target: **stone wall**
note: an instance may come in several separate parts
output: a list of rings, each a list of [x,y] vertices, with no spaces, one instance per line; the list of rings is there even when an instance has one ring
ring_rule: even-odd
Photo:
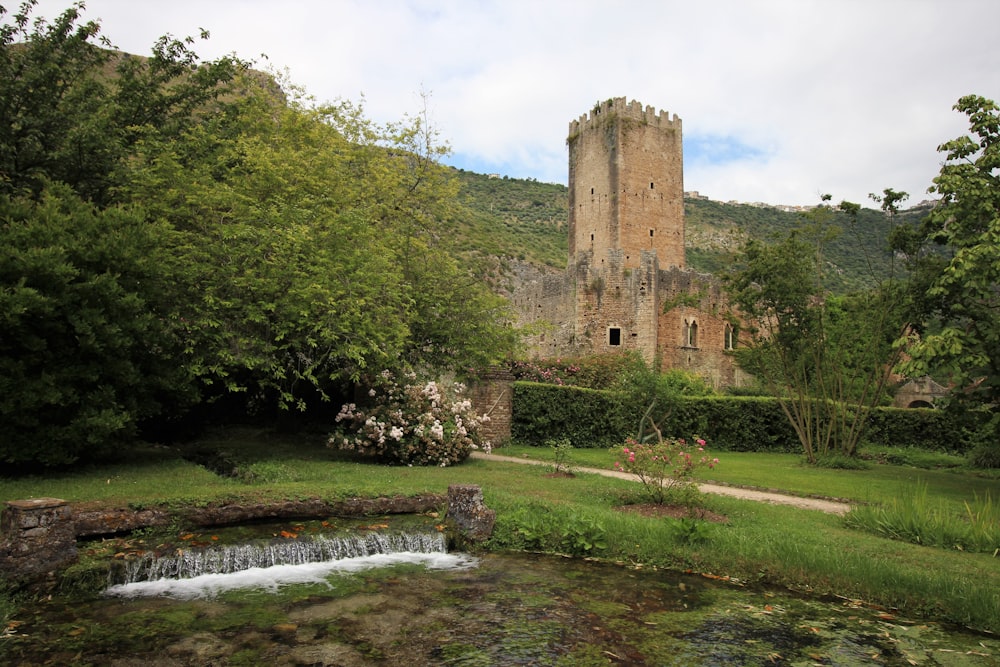
[[[17,584],[33,584],[47,580],[53,581],[58,571],[76,562],[78,555],[75,539],[125,533],[148,527],[166,526],[179,521],[187,526],[210,527],[268,520],[296,520],[337,516],[359,516],[418,513],[441,509],[448,499],[439,493],[402,497],[360,498],[329,502],[317,498],[261,503],[212,504],[173,511],[162,509],[133,510],[117,508],[75,509],[64,500],[51,498],[8,501],[0,516],[0,571],[5,579]]]
[[[583,285],[575,291],[576,313],[576,348],[582,353],[598,353],[638,351],[650,362],[655,357],[657,334],[656,255],[643,252],[641,266],[626,269],[624,254],[619,250],[611,250],[598,261],[587,254],[581,256],[576,268],[577,283]]]
[[[72,508],[65,500],[50,498],[8,501],[0,517],[0,570],[6,578],[16,581],[41,579],[70,564],[77,560],[76,537]]]
[[[680,369],[700,375],[716,389],[745,385],[751,381],[750,376],[740,369],[729,352],[738,344],[738,327],[732,327],[733,318],[720,282],[709,275],[673,268],[659,273],[661,304],[660,308],[657,347],[663,369]]]
[[[510,439],[513,403],[513,388],[514,376],[506,371],[494,370],[483,373],[479,380],[470,387],[470,396],[476,413],[480,415],[485,414],[490,418],[480,426],[480,436],[492,446],[499,446]]]

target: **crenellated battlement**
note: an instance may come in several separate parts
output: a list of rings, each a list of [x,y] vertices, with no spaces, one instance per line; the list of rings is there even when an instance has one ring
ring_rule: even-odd
[[[658,111],[652,106],[644,106],[639,102],[634,100],[629,103],[625,97],[619,97],[600,102],[588,113],[569,123],[569,136],[573,137],[583,131],[600,125],[604,119],[610,116],[635,120],[647,124],[669,128],[681,129],[681,120],[675,113],[671,119],[668,111]]]

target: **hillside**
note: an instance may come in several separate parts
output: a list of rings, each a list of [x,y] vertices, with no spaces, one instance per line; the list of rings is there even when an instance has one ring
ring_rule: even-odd
[[[515,258],[555,269],[565,269],[567,258],[568,188],[559,184],[542,183],[529,179],[498,178],[461,170],[455,170],[461,184],[460,201],[463,209],[457,216],[458,232],[469,255]],[[718,273],[731,265],[734,254],[748,238],[766,239],[784,234],[803,222],[803,214],[776,209],[688,198],[685,202],[686,230],[686,261],[690,268],[707,273]],[[877,209],[862,209],[856,227],[849,226],[846,216],[840,218],[843,230],[825,249],[829,267],[828,284],[835,292],[844,292],[872,283],[872,274],[883,278],[890,270],[891,256],[886,247],[890,223]],[[902,215],[904,219],[920,213],[909,212]]]

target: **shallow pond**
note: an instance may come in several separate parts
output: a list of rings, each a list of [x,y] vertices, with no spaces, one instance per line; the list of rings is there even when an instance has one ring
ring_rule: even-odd
[[[985,665],[1000,665],[1000,640],[897,617],[845,601],[826,602],[749,589],[703,577],[546,556],[490,554],[449,564],[447,569],[429,569],[421,562],[326,573],[274,588],[218,589],[208,598],[99,596],[81,603],[46,599],[23,609],[0,642],[0,665],[94,665],[160,667],[187,665],[317,665],[350,667],[364,665],[568,665]]]

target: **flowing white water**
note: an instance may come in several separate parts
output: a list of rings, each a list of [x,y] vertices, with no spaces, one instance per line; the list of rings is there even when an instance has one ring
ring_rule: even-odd
[[[368,533],[362,536],[329,538],[320,536],[310,539],[277,541],[268,543],[232,545],[203,550],[186,550],[167,557],[146,556],[127,563],[120,578],[121,583],[109,587],[104,594],[126,598],[160,596],[184,599],[211,597],[226,591],[245,588],[277,589],[281,585],[297,583],[325,583],[328,576],[335,573],[348,573],[402,563],[420,564],[430,569],[462,569],[476,566],[477,560],[468,554],[447,554],[445,537],[440,534],[390,534]]]

